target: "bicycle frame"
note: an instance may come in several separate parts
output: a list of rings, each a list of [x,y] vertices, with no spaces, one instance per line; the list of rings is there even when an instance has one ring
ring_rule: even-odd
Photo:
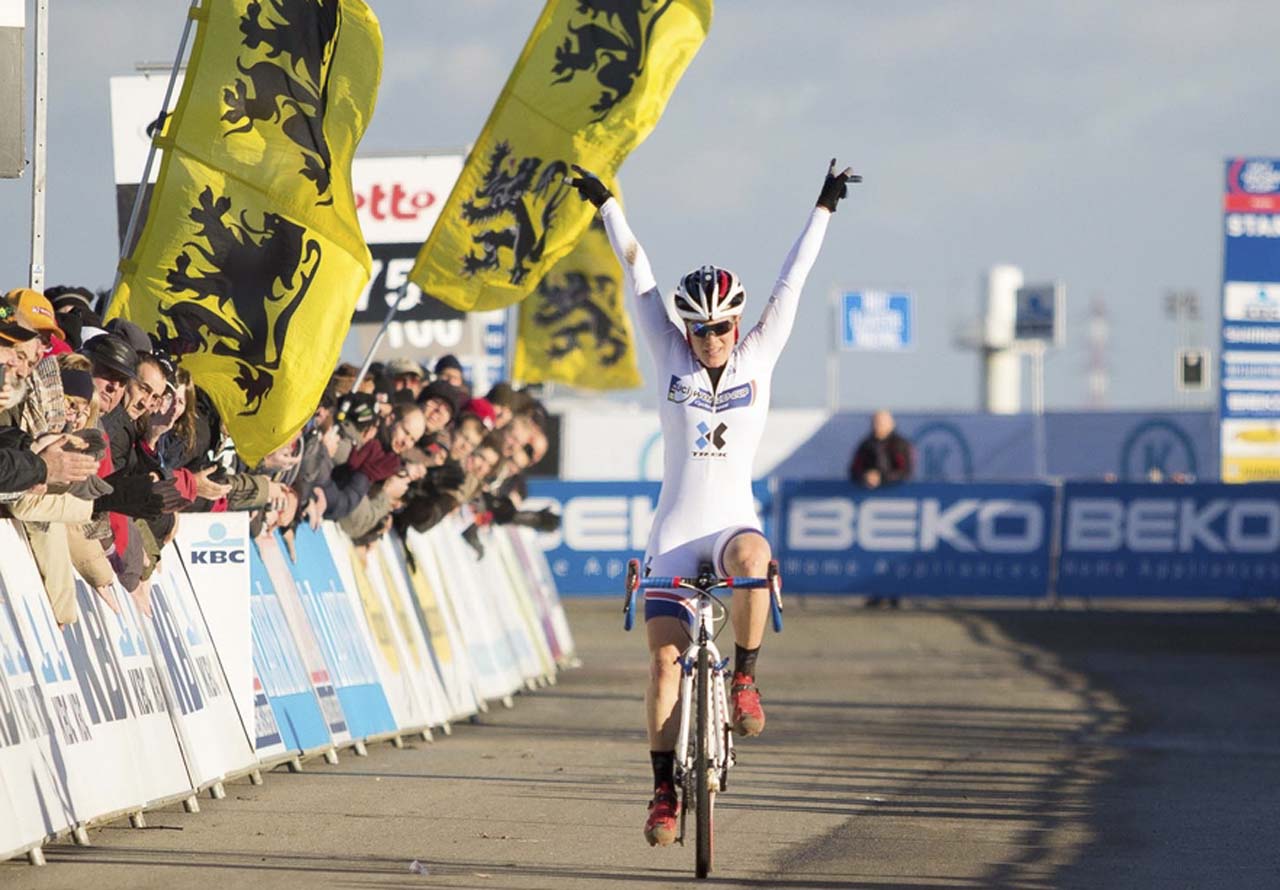
[[[689,645],[678,660],[681,669],[675,779],[683,800],[678,842],[684,845],[686,817],[690,810],[696,811],[696,877],[705,879],[712,867],[713,810],[716,793],[726,790],[728,771],[736,761],[726,685],[729,659],[716,647],[716,607],[721,608],[723,619],[730,610],[712,591],[724,589],[768,588],[771,596],[771,611],[775,632],[782,629],[781,583],[776,561],[769,564],[767,578],[716,577],[705,567],[696,578],[666,577],[641,578],[638,560],[628,561],[623,626],[629,631],[634,623],[635,594],[643,589],[688,590],[696,594],[692,599],[696,616]],[[706,689],[699,687],[699,676],[706,676]]]
[[[709,768],[717,777],[714,788],[722,792],[727,786],[728,769],[735,763],[725,678],[729,658],[723,658],[714,641],[714,607],[716,600],[703,590],[696,598],[698,617],[691,641],[681,657],[680,714],[677,754],[676,780],[681,785],[694,769],[695,752],[691,740],[693,721],[694,684],[700,649],[705,647],[709,653],[711,686],[707,694],[710,706],[707,717],[709,725],[703,728],[711,745],[708,754]]]

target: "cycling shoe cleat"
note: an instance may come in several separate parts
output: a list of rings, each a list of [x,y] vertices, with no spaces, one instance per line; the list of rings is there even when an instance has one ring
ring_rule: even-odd
[[[754,677],[741,673],[734,673],[731,689],[732,711],[732,725],[734,732],[741,736],[752,737],[760,735],[765,725],[765,716],[760,699],[759,691],[754,682]]]
[[[678,832],[679,802],[671,784],[663,783],[656,790],[653,798],[649,805],[649,811],[644,830],[644,835],[650,846],[668,846],[676,840]]]

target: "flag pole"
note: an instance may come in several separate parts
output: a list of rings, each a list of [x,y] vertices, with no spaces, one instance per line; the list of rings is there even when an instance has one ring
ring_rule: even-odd
[[[101,316],[105,317],[123,276],[123,262],[131,251],[144,197],[150,182],[150,176],[157,149],[156,141],[164,127],[176,81],[185,53],[193,22],[200,7],[201,0],[191,0],[178,50],[170,74],[160,113],[156,120],[143,172],[134,200],[121,249],[114,283],[101,310]]]
[[[45,275],[46,181],[47,163],[47,101],[48,79],[48,0],[37,0],[35,7],[36,45],[34,96],[33,111],[31,229],[29,284],[33,290],[43,291]]]
[[[382,343],[390,324],[407,294],[409,283],[407,279],[400,288],[394,301],[389,305],[387,313],[379,330],[363,361],[357,376],[351,388],[352,392],[356,391],[366,375],[368,370],[372,363],[374,355]]]

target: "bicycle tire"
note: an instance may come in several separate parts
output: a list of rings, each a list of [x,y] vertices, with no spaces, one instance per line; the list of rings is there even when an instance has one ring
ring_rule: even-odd
[[[696,682],[696,695],[694,781],[695,794],[696,836],[695,872],[698,879],[706,878],[712,869],[713,849],[713,824],[712,813],[713,801],[710,784],[711,719],[710,714],[710,653],[706,647],[699,649]]]

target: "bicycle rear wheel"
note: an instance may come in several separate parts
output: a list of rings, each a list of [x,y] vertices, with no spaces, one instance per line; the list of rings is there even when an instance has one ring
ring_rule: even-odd
[[[696,825],[696,877],[700,879],[708,876],[713,864],[713,797],[711,791],[711,752],[713,743],[710,710],[710,652],[704,647],[699,650],[696,680],[696,694],[694,780]]]

